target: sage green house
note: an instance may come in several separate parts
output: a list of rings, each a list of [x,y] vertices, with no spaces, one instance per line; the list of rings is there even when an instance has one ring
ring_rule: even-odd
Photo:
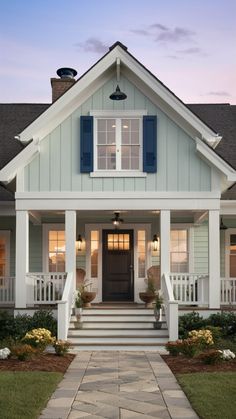
[[[229,144],[224,136],[224,129],[218,132],[220,117],[216,116],[216,126],[211,121],[215,105],[186,105],[130,54],[124,45],[117,41],[98,62],[75,82],[76,71],[69,69],[59,69],[59,78],[51,79],[53,98],[52,105],[15,105],[15,109],[0,104],[1,125],[8,125],[0,136],[1,158],[0,183],[0,306],[13,305],[16,312],[45,305],[53,305],[58,311],[59,336],[66,339],[75,290],[85,277],[96,295],[93,304],[141,304],[140,293],[145,290],[147,274],[153,277],[156,287],[162,289],[169,337],[176,338],[178,309],[191,306],[218,310],[220,306],[236,304],[236,203],[232,186],[236,180],[236,145],[229,154]],[[233,122],[236,118],[234,107],[225,104],[220,110],[216,104],[216,112],[232,114]],[[230,129],[232,143],[236,138],[236,122]],[[12,119],[1,117],[1,113],[5,115],[12,115]]]

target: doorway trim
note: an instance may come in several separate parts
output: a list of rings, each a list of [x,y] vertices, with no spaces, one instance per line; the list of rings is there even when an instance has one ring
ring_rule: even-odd
[[[86,278],[90,280],[93,284],[92,287],[97,293],[96,298],[93,302],[102,302],[102,245],[102,230],[114,230],[114,226],[110,223],[104,223],[99,224],[95,223],[93,224],[85,224],[85,231],[86,253]],[[133,230],[133,245],[134,267],[133,278],[134,276],[134,301],[136,302],[140,301],[139,298],[139,292],[145,288],[144,278],[138,278],[138,261],[137,242],[138,230],[146,230],[146,271],[151,265],[151,223],[138,223],[134,224],[124,223],[121,228],[123,230]],[[93,230],[99,231],[99,238],[98,261],[98,278],[91,278],[91,250],[90,235]]]

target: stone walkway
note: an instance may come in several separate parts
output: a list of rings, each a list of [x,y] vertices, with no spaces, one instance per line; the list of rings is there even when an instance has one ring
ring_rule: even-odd
[[[99,352],[85,352],[79,352],[71,364],[62,381],[41,414],[40,419],[74,419],[81,418],[96,419],[103,418],[114,419],[147,418],[165,419],[169,418],[190,419],[197,419],[198,417],[191,407],[185,395],[179,386],[173,374],[157,352],[119,352],[115,351]]]

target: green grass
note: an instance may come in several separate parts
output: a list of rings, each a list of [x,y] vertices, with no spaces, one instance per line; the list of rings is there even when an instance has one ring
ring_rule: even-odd
[[[63,373],[31,372],[0,372],[0,415],[1,419],[36,419],[39,415],[41,411],[45,406],[48,400],[63,376]]]
[[[220,372],[218,373],[204,373],[182,374],[178,374],[177,378],[193,407],[201,419],[232,419],[236,418],[236,373],[232,372]]]

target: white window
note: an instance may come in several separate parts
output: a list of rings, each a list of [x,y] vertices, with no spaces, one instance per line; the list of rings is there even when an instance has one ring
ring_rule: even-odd
[[[43,268],[44,272],[65,272],[65,256],[66,252],[65,237],[65,229],[64,225],[60,224],[44,224],[43,229]]]
[[[188,234],[188,229],[178,229],[174,230],[171,230],[171,251],[170,255],[171,261],[171,272],[176,273],[184,273],[189,272],[189,267]]]
[[[2,277],[9,276],[9,272],[10,246],[10,232],[8,231],[0,231],[0,277]]]
[[[138,236],[137,234],[138,243],[137,241],[138,259],[138,277],[140,278],[144,278],[146,273],[146,231],[144,230],[138,230]]]
[[[142,166],[141,163],[142,159],[141,140],[141,130],[142,118],[135,117],[123,118],[112,118],[100,117],[95,119],[95,159],[94,163],[95,171],[119,171],[140,171]]]
[[[98,276],[98,259],[99,241],[99,231],[95,230],[92,230],[90,234],[91,246],[91,278],[97,278]]]

